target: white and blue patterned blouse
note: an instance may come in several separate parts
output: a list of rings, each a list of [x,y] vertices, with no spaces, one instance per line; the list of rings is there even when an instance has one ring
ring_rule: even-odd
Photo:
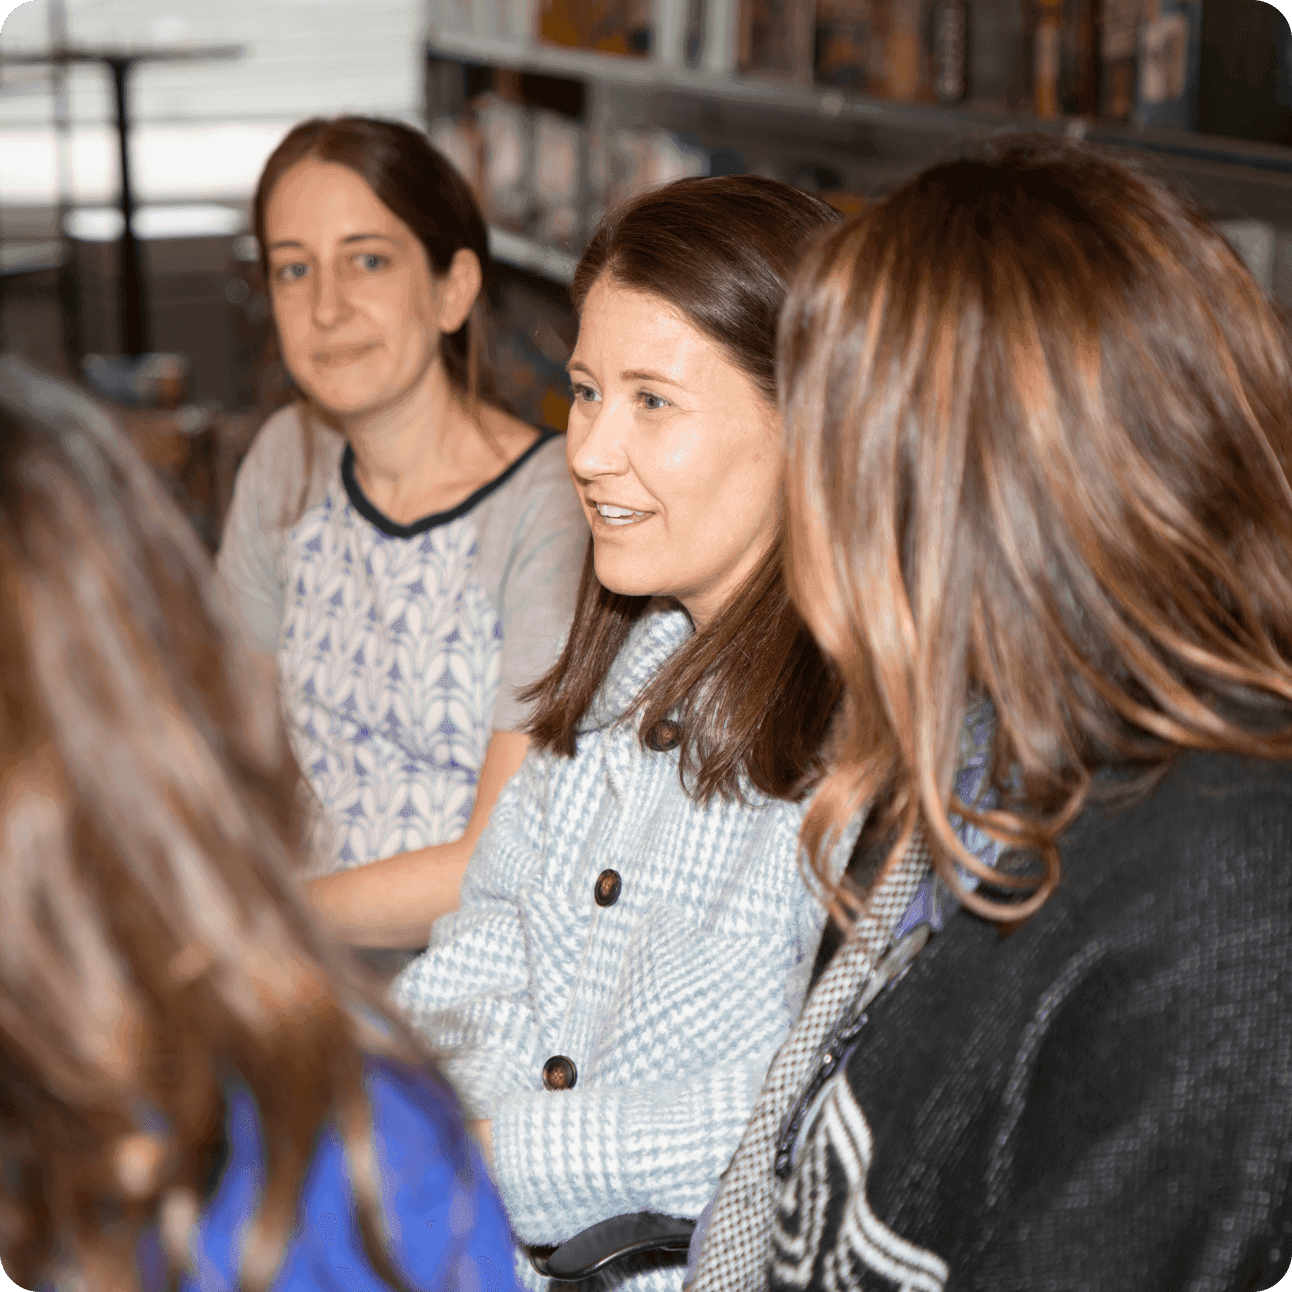
[[[284,708],[297,758],[318,800],[315,853],[318,870],[342,869],[459,838],[470,819],[478,776],[492,731],[519,729],[528,715],[515,692],[541,675],[555,659],[570,618],[588,534],[565,464],[563,437],[545,434],[504,472],[455,507],[404,526],[387,519],[365,498],[354,476],[352,452],[335,433],[315,425],[311,479],[304,489],[305,455],[300,414],[293,407],[276,415],[264,426],[239,474],[218,564],[258,645],[277,654]],[[296,519],[283,520],[294,499],[304,501]]]

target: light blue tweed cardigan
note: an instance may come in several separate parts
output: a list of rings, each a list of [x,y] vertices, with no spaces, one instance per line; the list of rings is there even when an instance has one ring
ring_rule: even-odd
[[[615,721],[691,629],[682,610],[656,610],[638,622],[585,719],[575,759],[531,752],[500,798],[464,876],[459,910],[435,923],[429,947],[393,984],[394,1000],[432,1047],[462,1047],[445,1065],[472,1116],[492,1118],[497,1181],[516,1233],[524,1243],[554,1244],[609,1216],[648,1210],[695,1218],[709,1202],[739,1140],[768,1066],[801,1005],[826,913],[798,866],[798,834],[805,806],[751,795],[748,803],[697,804],[682,790],[676,754],[643,750],[635,725]],[[542,1084],[543,1063],[552,1055],[568,1056],[579,1071],[575,1089],[549,1093]],[[618,903],[603,909],[593,901],[594,880],[609,867],[623,877]],[[627,1286],[638,1292],[681,1288],[681,1269],[635,1276]],[[526,1282],[542,1286],[524,1262]]]

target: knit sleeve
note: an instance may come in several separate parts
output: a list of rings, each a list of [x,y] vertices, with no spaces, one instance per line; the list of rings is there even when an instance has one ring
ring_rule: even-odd
[[[539,867],[543,809],[547,791],[548,755],[531,752],[503,791],[476,846],[462,884],[459,909],[435,921],[427,950],[403,971],[391,986],[391,999],[420,1037],[440,1056],[440,1066],[452,1082],[469,1118],[492,1118],[495,1104],[509,1091],[531,1085],[540,1065],[538,1031],[531,1002],[525,940],[519,898],[520,889]]]
[[[290,406],[271,417],[258,433],[237,474],[217,558],[217,571],[254,646],[268,653],[275,653],[284,610],[284,591],[276,560],[283,520],[291,503],[290,489],[301,489],[302,433],[298,413]]]
[[[519,692],[542,676],[558,658],[572,619],[584,557],[589,539],[587,522],[565,465],[564,436],[557,436],[540,447],[531,468],[520,475],[514,489],[502,488],[492,502],[492,517],[483,525],[478,570],[503,625],[503,640],[499,693],[492,720],[494,730],[522,731],[534,707],[519,700]]]
[[[511,1096],[496,1109],[493,1125],[495,1175],[515,1232],[524,1242],[540,1244],[558,1242],[603,1219],[644,1210],[696,1217],[710,1200],[737,1145],[766,1070],[766,1061],[719,1065],[685,1080],[551,1092],[540,1090]]]

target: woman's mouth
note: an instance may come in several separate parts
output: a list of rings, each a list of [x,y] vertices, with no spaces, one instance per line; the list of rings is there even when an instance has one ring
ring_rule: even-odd
[[[595,508],[598,514],[606,524],[616,526],[630,525],[645,518],[652,513],[640,511],[603,503],[595,503]]]
[[[315,357],[316,364],[321,367],[339,367],[348,365],[364,357],[377,347],[372,343],[359,343],[351,345],[334,347],[330,349],[316,352]]]

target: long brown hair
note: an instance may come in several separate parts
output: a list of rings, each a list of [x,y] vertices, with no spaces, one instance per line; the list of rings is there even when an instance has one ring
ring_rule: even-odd
[[[893,861],[918,826],[934,847],[938,871],[969,908],[1004,922],[1027,917],[1059,882],[1059,836],[1084,803],[1099,768],[1127,764],[1149,782],[1183,748],[1277,758],[1292,757],[1292,559],[1292,363],[1283,316],[1196,206],[1125,162],[1078,144],[1014,139],[924,173],[824,240],[805,263],[783,312],[778,360],[789,461],[790,566],[795,597],[844,678],[847,696],[837,764],[805,820],[805,843],[819,870],[841,825],[862,802],[881,803],[867,828]],[[965,703],[982,692],[996,708],[992,779],[1001,807],[989,812],[951,799]],[[956,841],[948,808],[1035,860],[1029,874],[989,871]],[[953,863],[993,887],[997,898],[964,889]]]
[[[487,287],[491,266],[485,222],[466,182],[420,132],[398,122],[373,118],[346,116],[331,119],[315,118],[299,123],[281,140],[264,165],[253,201],[253,221],[263,269],[268,277],[266,213],[274,188],[285,173],[300,162],[311,160],[342,165],[360,177],[374,193],[420,240],[434,273],[446,274],[457,251],[465,248],[476,254]],[[483,286],[460,330],[441,337],[441,354],[448,377],[471,405],[495,392],[489,353],[492,328],[486,290]]]
[[[0,1062],[0,1249],[6,1269],[28,1286],[40,1286],[63,1266],[129,1278],[139,1232],[160,1219],[174,1271],[184,1266],[188,1232],[217,1159],[227,1090],[236,1081],[255,1098],[267,1150],[264,1194],[243,1246],[240,1288],[268,1287],[296,1218],[298,1192],[322,1126],[333,1120],[343,1138],[365,1243],[375,1267],[396,1287],[404,1286],[386,1256],[362,1060],[366,1050],[417,1064],[415,1048],[346,959],[315,931],[291,871],[300,843],[298,774],[277,715],[273,678],[261,675],[223,618],[198,540],[109,421],[74,391],[9,359],[0,364],[0,659]],[[470,1163],[463,1144],[447,1143],[466,1182]]]
[[[779,541],[713,621],[676,651],[631,707],[647,745],[662,721],[676,714],[682,729],[681,772],[696,798],[740,795],[742,775],[766,795],[787,796],[801,793],[818,773],[822,741],[838,700],[838,683],[792,605],[786,592]],[[601,275],[681,311],[692,325],[716,341],[770,403],[775,399],[775,319],[805,241],[840,217],[826,203],[774,180],[740,176],[682,180],[639,197],[613,212],[594,233],[577,269],[571,294],[578,310]],[[650,599],[612,593],[597,581],[590,543],[570,632],[558,663],[527,694],[539,702],[529,729],[536,746],[574,756],[579,723]]]

